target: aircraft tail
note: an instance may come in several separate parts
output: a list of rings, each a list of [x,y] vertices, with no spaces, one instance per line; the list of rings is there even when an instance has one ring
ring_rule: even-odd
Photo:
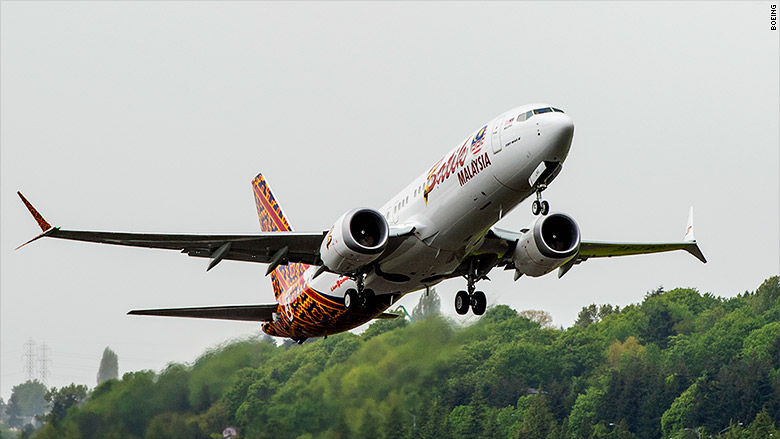
[[[283,211],[272,192],[270,187],[262,174],[258,174],[253,180],[252,183],[261,229],[264,232],[292,231],[292,228],[285,216]],[[289,264],[279,266],[270,273],[275,295],[277,298],[304,273],[308,266],[307,264],[295,263],[287,263]]]

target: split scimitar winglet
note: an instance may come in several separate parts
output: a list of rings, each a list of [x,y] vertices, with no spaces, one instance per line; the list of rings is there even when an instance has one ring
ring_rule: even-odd
[[[41,228],[42,233],[33,238],[19,246],[14,250],[17,250],[25,246],[30,243],[39,239],[45,236],[52,231],[58,229],[57,227],[53,227],[50,223],[46,221],[33,205],[25,198],[21,192],[17,191],[17,193],[28,210]]]

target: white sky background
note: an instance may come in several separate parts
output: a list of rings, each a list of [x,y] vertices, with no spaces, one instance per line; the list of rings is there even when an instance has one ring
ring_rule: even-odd
[[[512,106],[541,101],[562,107],[576,122],[575,138],[563,172],[545,194],[553,209],[568,212],[579,222],[585,240],[650,241],[681,240],[689,206],[696,206],[696,237],[710,262],[704,266],[685,252],[585,262],[560,280],[555,275],[512,282],[512,273],[496,271],[481,285],[491,304],[551,311],[556,324],[571,325],[581,307],[594,302],[622,305],[639,302],[648,290],[689,286],[724,297],[754,289],[766,278],[779,272],[778,33],[769,30],[769,3],[375,3],[319,4],[169,2],[1,3],[1,277],[0,395],[7,400],[12,386],[24,381],[23,344],[30,337],[52,349],[49,385],[60,386],[73,382],[94,385],[102,350],[109,345],[119,354],[120,373],[192,360],[209,347],[229,339],[259,332],[258,324],[125,316],[129,309],[273,302],[272,290],[263,265],[228,261],[206,274],[207,261],[169,251],[126,248],[44,239],[14,253],[13,249],[40,231],[14,192],[20,189],[51,223],[70,229],[207,233],[255,233],[259,228],[249,181],[262,170],[297,230],[326,230],[341,213],[356,206],[378,207],[468,134]],[[475,317],[455,317],[451,300],[464,283],[454,279],[438,286],[444,311],[462,322]],[[498,224],[501,228],[520,229],[532,220],[528,200]],[[411,294],[402,301],[410,311],[420,294]]]

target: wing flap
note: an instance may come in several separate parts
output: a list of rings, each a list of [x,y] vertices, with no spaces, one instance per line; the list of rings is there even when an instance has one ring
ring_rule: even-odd
[[[179,317],[198,318],[228,320],[243,321],[268,322],[273,321],[273,313],[277,312],[278,304],[264,304],[262,305],[245,305],[202,307],[131,310],[127,315],[137,315]]]

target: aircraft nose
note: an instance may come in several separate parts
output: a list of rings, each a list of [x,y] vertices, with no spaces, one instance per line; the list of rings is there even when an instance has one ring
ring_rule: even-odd
[[[563,113],[554,113],[554,117],[550,120],[546,130],[551,141],[551,146],[558,160],[563,160],[568,153],[573,138],[574,130],[574,124],[570,116]]]
[[[574,130],[574,124],[570,116],[562,113],[555,113],[555,119],[551,121],[550,126],[552,132],[556,135],[562,137],[572,137]]]

